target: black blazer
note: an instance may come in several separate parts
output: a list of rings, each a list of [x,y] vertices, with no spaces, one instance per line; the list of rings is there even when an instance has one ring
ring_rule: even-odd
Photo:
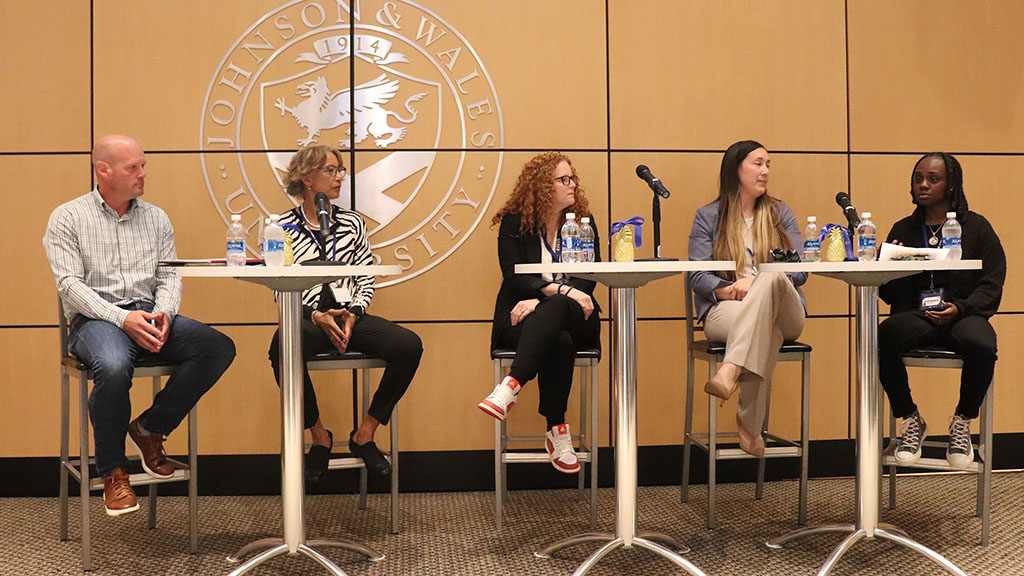
[[[521,218],[519,214],[509,213],[502,217],[498,235],[498,257],[503,279],[496,300],[492,329],[491,350],[495,349],[500,328],[509,316],[511,311],[519,301],[535,298],[542,300],[546,297],[541,291],[548,283],[539,274],[531,275],[516,274],[514,269],[516,264],[541,263],[541,239],[536,233],[525,233],[520,231]],[[596,314],[601,311],[593,295],[596,282],[575,278],[570,278],[566,283],[591,296]],[[601,261],[598,228],[591,215],[591,224],[595,235],[594,244],[596,261]]]

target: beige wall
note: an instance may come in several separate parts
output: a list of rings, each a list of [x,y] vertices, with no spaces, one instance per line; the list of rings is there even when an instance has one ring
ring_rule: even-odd
[[[420,122],[439,125],[436,142],[412,123],[408,138],[380,151],[367,139],[345,160],[358,172],[396,149],[438,149],[429,179],[417,199],[437,199],[453,181],[475,195],[471,218],[458,225],[461,246],[429,271],[378,291],[372,311],[416,329],[427,348],[420,371],[401,408],[403,450],[481,450],[493,446],[491,422],[474,405],[491,387],[492,369],[487,354],[493,300],[499,282],[489,218],[503,201],[524,162],[540,149],[564,149],[573,157],[600,226],[634,215],[650,216],[650,193],[632,172],[638,163],[647,163],[674,193],[664,204],[663,254],[683,258],[694,209],[713,199],[721,151],[738,138],[760,139],[773,154],[772,193],[784,199],[800,220],[838,221],[833,194],[846,189],[884,232],[911,209],[906,190],[915,157],[937,148],[959,154],[971,207],[990,219],[1007,247],[1011,286],[1024,268],[1011,232],[1024,215],[1012,176],[1024,171],[1024,76],[1016,36],[1024,8],[1015,0],[971,4],[949,0],[745,1],[608,0],[522,1],[419,0],[445,35],[428,47],[420,26],[421,10],[403,1],[361,0],[358,31],[389,39],[410,61],[392,68],[439,82],[435,98],[422,100]],[[292,135],[263,141],[256,88],[240,117],[235,149],[201,143],[201,121],[212,134],[206,91],[228,63],[236,63],[254,84],[294,65],[296,49],[269,59],[269,49],[231,52],[235,43],[258,32],[276,49],[309,32],[305,45],[325,35],[315,25],[322,8],[328,26],[340,18],[336,1],[315,1],[0,0],[0,173],[4,173],[0,316],[0,457],[54,456],[58,448],[58,376],[55,296],[40,240],[51,209],[90,188],[88,150],[94,137],[114,131],[134,135],[148,151],[147,199],[165,209],[175,225],[180,257],[211,257],[222,253],[224,221],[206,183],[234,183],[234,166],[246,166],[259,203],[245,217],[289,207],[265,163],[265,150],[284,152],[295,147]],[[265,289],[240,283],[188,278],[182,312],[220,327],[235,340],[240,356],[200,405],[201,451],[205,454],[273,453],[278,449],[278,395],[265,354],[277,313]],[[681,444],[684,375],[682,278],[676,276],[639,290],[639,419],[641,444]],[[812,435],[817,439],[848,438],[852,431],[850,291],[842,283],[813,277],[806,288],[810,315],[803,339],[813,345]],[[1024,432],[1020,392],[1006,383],[1024,367],[1016,352],[1024,322],[1024,296],[1008,291],[995,324],[1000,336],[996,432]],[[469,98],[444,82],[464,76],[485,67],[500,105],[474,121]],[[325,421],[336,431],[348,427],[347,376],[318,374]],[[779,367],[772,417],[786,431],[794,432],[798,403],[796,367]],[[926,417],[941,422],[956,404],[955,374],[936,376],[927,396],[916,386]],[[504,145],[462,146],[462,121],[501,127]],[[394,236],[426,217],[432,206],[410,200],[409,208],[380,234]],[[542,425],[529,390],[511,425],[521,431]],[[608,443],[608,361],[602,363],[602,443]],[[464,48],[448,73],[435,66],[439,51]],[[263,106],[269,133],[285,125],[272,105]],[[135,411],[144,408],[148,382],[137,383]],[[370,64],[358,61],[357,84],[372,79]],[[479,77],[464,84],[467,91],[488,94]],[[403,114],[408,88],[388,108]],[[416,186],[412,179],[394,188],[406,195]],[[649,228],[639,256],[651,256]],[[284,98],[296,104],[291,82]],[[334,75],[331,90],[347,87]]]

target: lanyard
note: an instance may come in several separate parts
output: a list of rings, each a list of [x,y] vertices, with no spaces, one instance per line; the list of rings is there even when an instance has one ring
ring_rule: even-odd
[[[923,247],[930,247],[929,240],[933,236],[925,223],[922,223],[922,229]],[[929,271],[929,290],[934,292],[934,271]]]
[[[551,256],[553,262],[560,262],[560,254],[556,253],[547,241],[546,234],[542,233],[541,235],[545,247]]]

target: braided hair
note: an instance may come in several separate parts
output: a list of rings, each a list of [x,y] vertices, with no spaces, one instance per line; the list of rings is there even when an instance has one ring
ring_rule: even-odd
[[[963,175],[962,168],[959,162],[953,155],[943,152],[931,152],[921,157],[914,166],[914,172],[922,161],[928,158],[940,158],[944,163],[946,170],[946,187],[945,194],[950,202],[950,211],[957,212],[957,218],[962,220],[968,211],[968,204],[963,185]],[[912,173],[911,190],[912,202],[917,203],[913,196],[913,171]]]

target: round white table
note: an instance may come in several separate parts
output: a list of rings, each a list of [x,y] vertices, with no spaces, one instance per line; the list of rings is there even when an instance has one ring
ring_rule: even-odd
[[[809,535],[830,532],[850,533],[833,551],[819,571],[818,576],[827,576],[844,553],[860,540],[878,537],[895,542],[927,557],[950,573],[965,576],[963,571],[941,555],[917,542],[896,526],[879,522],[882,422],[880,407],[882,399],[878,383],[877,327],[878,323],[878,286],[891,280],[931,270],[974,270],[982,268],[980,259],[959,261],[896,261],[769,263],[759,265],[760,272],[807,272],[841,280],[856,288],[857,431],[856,436],[857,467],[856,478],[857,517],[855,524],[830,524],[800,528],[769,540],[766,546],[778,549],[791,540]]]
[[[585,533],[563,539],[534,554],[544,558],[566,546],[587,542],[605,542],[574,571],[573,576],[582,576],[612,550],[636,546],[650,550],[668,559],[693,576],[704,576],[704,572],[679,555],[689,550],[670,537],[662,533],[636,530],[637,459],[636,374],[636,288],[655,280],[684,272],[733,270],[736,264],[731,261],[645,261],[641,262],[619,262],[531,264],[515,265],[516,274],[561,273],[598,282],[612,288],[615,304],[615,347],[613,357],[613,396],[616,418],[615,458],[616,518],[616,533]]]
[[[401,273],[401,267],[397,265],[254,266],[232,267],[222,266],[184,266],[176,268],[180,277],[231,278],[260,284],[278,292],[279,328],[281,346],[282,486],[283,537],[262,539],[249,543],[228,558],[229,562],[241,562],[242,558],[257,550],[269,548],[238,566],[229,576],[240,576],[261,563],[283,554],[303,554],[313,559],[336,576],[347,575],[313,546],[338,547],[365,555],[372,561],[382,560],[385,556],[358,543],[346,540],[306,540],[304,514],[302,362],[300,330],[302,290],[347,276],[390,275]]]

